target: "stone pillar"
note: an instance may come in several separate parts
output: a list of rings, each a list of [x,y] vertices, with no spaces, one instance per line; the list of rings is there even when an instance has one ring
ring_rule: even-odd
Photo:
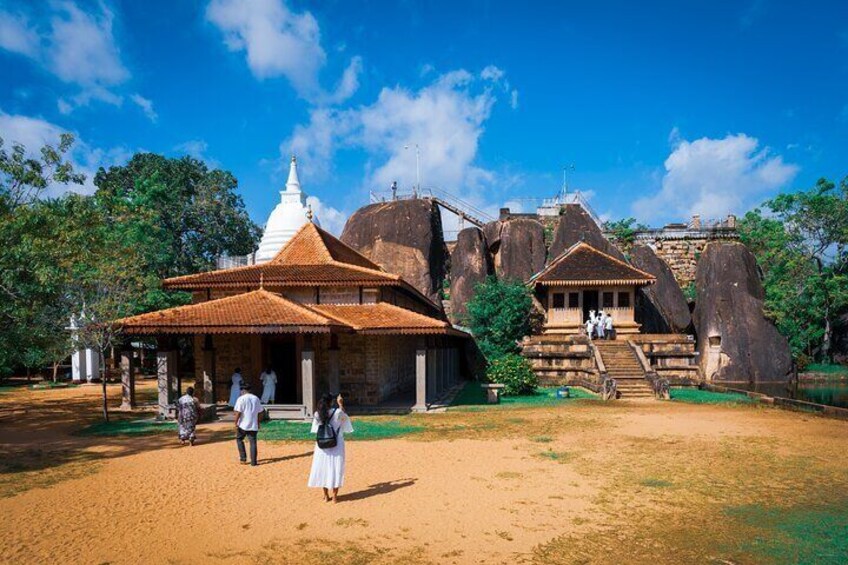
[[[203,403],[210,404],[215,404],[217,400],[216,393],[216,354],[211,335],[207,335],[205,339],[202,354],[203,395]]]
[[[310,419],[314,413],[316,404],[315,391],[315,353],[312,345],[311,336],[306,336],[301,353],[302,400],[307,415]]]
[[[176,401],[174,387],[176,379],[175,377],[176,367],[176,351],[157,351],[158,402],[159,418],[164,419],[168,417],[169,413],[169,407]]]
[[[339,341],[337,336],[333,335],[330,338],[330,348],[327,352],[329,359],[330,371],[329,378],[330,394],[338,394],[341,388],[341,384],[339,381]]]
[[[131,410],[136,407],[135,386],[135,373],[133,365],[133,355],[131,350],[125,350],[121,352],[121,372],[122,394],[122,403],[119,410]]]
[[[416,402],[413,408],[414,411],[422,412],[427,410],[427,354],[423,340],[420,340],[417,346],[415,360],[416,392]]]

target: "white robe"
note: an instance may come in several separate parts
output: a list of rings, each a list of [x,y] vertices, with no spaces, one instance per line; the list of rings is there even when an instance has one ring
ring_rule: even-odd
[[[337,444],[334,448],[325,449],[319,448],[316,441],[314,449],[312,466],[308,482],[308,487],[319,488],[339,488],[343,486],[345,469],[345,455],[344,434],[354,432],[349,416],[340,409],[336,409],[331,420],[331,424],[337,431]],[[319,425],[318,413],[316,412],[313,419],[312,434],[317,433]]]
[[[240,395],[240,386],[243,380],[242,376],[238,373],[234,373],[231,378],[232,383],[231,388],[228,404],[231,407],[233,407]]]
[[[264,372],[259,376],[263,384],[263,392],[261,397],[261,401],[264,405],[275,399],[275,389],[277,381],[276,373],[272,370],[270,373]]]

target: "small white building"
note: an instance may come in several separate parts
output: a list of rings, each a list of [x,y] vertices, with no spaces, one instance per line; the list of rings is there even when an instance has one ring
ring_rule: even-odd
[[[269,261],[275,257],[280,250],[303,225],[308,221],[311,211],[306,203],[307,195],[302,190],[298,179],[296,157],[292,156],[289,174],[285,190],[280,191],[281,199],[268,218],[263,236],[254,259],[257,264]],[[319,218],[312,218],[312,222],[320,227]]]

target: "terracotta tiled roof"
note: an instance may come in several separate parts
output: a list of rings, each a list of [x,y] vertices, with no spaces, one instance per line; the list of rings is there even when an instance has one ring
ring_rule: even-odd
[[[373,304],[337,305],[311,305],[310,308],[326,316],[337,320],[353,328],[357,333],[376,334],[444,334],[467,336],[466,334],[455,329],[447,322],[421,314],[387,303],[377,303]]]
[[[261,264],[170,278],[163,281],[163,287],[171,289],[186,289],[224,287],[247,288],[260,286],[261,279],[267,286],[355,285],[359,284],[376,285],[401,285],[400,276],[387,273],[378,266],[333,236],[308,221],[270,262]]]
[[[116,322],[127,334],[183,334],[206,333],[210,334],[233,333],[325,333],[334,327],[345,327],[341,323],[312,310],[307,307],[262,289],[210,301],[143,314],[122,319]]]
[[[606,285],[644,285],[651,284],[656,281],[655,277],[599,250],[584,242],[578,242],[565,251],[538,274],[531,278],[530,283],[563,286]]]

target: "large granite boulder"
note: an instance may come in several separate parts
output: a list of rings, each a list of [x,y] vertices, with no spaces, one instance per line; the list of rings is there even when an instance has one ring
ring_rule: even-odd
[[[642,333],[685,333],[691,329],[691,315],[687,301],[669,266],[648,246],[643,244],[634,244],[630,252],[630,261],[633,266],[656,277],[656,283],[640,289],[636,297],[636,319],[642,323]]]
[[[539,221],[529,218],[516,218],[503,221],[490,222],[484,226],[483,231],[493,257],[496,272],[499,278],[526,281],[544,268],[546,257],[546,251],[543,226]]]
[[[711,242],[706,246],[697,266],[696,277],[697,299],[693,317],[698,339],[699,364],[707,380],[741,383],[777,382],[789,380],[792,370],[792,358],[788,342],[764,315],[763,308],[764,293],[754,256],[743,244],[731,242]]]
[[[340,239],[383,267],[387,271],[401,276],[426,296],[438,303],[446,268],[447,253],[442,231],[441,216],[437,205],[429,199],[408,199],[368,205],[357,210],[347,221]]]
[[[491,260],[486,240],[482,230],[476,227],[469,227],[459,232],[456,243],[450,257],[451,273],[450,299],[451,303],[451,319],[456,322],[462,322],[466,313],[466,305],[473,297],[476,285],[482,282],[493,272]]]
[[[608,254],[625,261],[623,253],[606,239],[601,229],[583,207],[577,204],[569,204],[562,207],[561,214],[555,230],[549,252],[549,256],[552,261],[576,243],[583,241]]]

